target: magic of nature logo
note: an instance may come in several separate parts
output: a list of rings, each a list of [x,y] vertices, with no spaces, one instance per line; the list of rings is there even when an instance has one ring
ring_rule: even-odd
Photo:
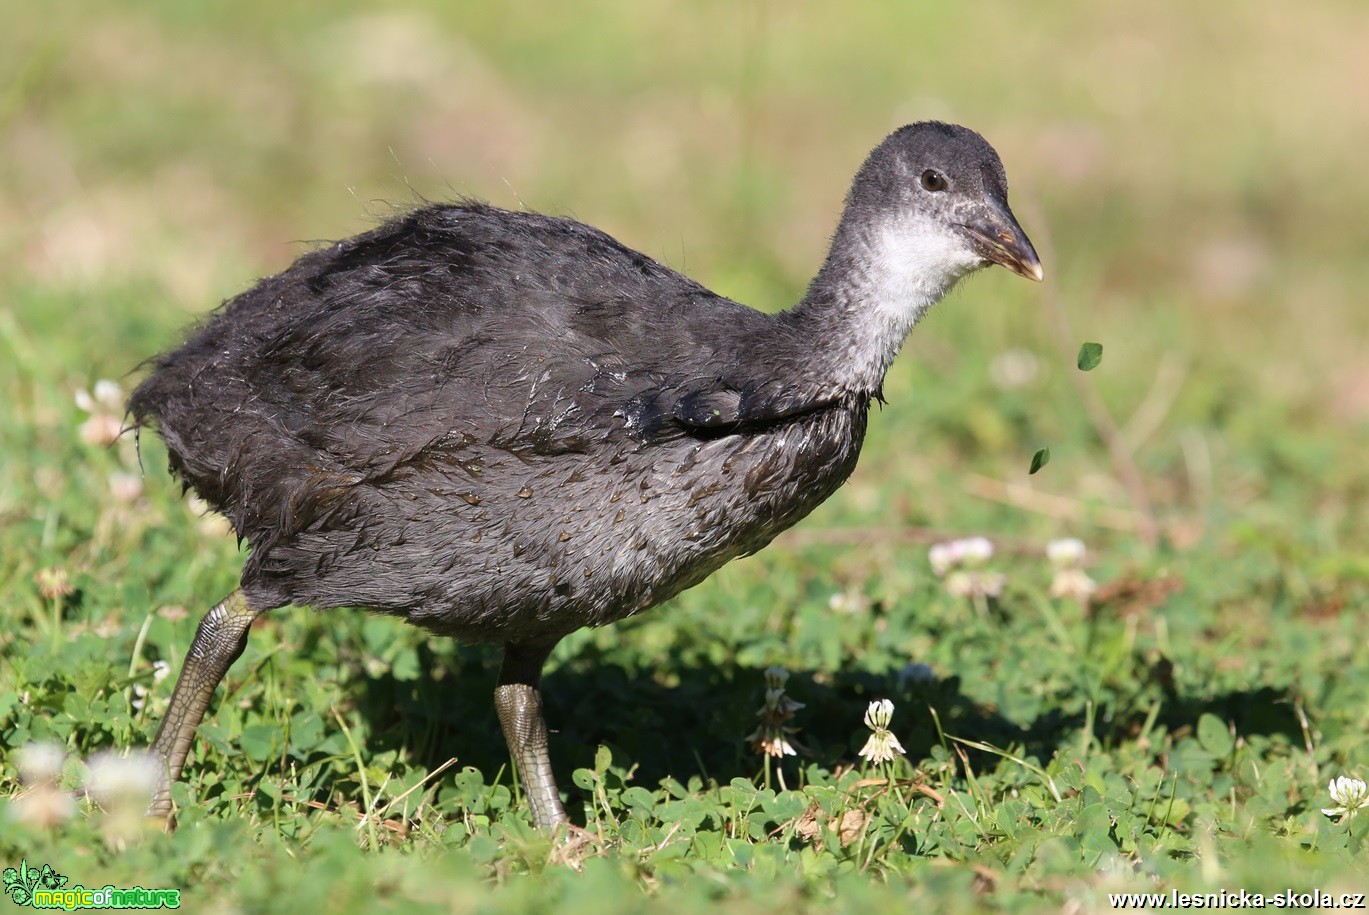
[[[6,867],[3,871],[3,892],[16,904],[45,909],[58,909],[69,911],[80,909],[122,909],[179,908],[181,891],[177,889],[107,886],[89,889],[81,885],[67,887],[70,878],[55,871],[46,863],[41,868],[30,867],[24,858],[18,868]]]

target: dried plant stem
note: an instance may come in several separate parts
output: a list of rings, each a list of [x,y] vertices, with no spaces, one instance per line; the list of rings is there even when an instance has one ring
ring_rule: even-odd
[[[1187,374],[1187,369],[1181,360],[1172,353],[1165,352],[1157,365],[1155,379],[1148,393],[1123,427],[1120,434],[1127,447],[1132,451],[1139,449],[1160,427],[1170,411],[1181,390]]]
[[[1103,506],[1095,508],[1081,501],[1063,496],[1042,492],[1029,486],[1002,481],[976,474],[965,474],[964,485],[967,492],[978,497],[1007,504],[1064,520],[1082,520],[1087,518],[1104,527],[1124,531],[1142,531],[1144,522],[1140,512]]]

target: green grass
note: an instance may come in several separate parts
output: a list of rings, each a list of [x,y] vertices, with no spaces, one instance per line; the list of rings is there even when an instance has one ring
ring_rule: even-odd
[[[76,884],[183,888],[188,911],[576,911],[916,907],[942,911],[1104,909],[1109,891],[1365,890],[1367,818],[1340,825],[1322,814],[1331,777],[1369,775],[1369,368],[1366,112],[1358,93],[1369,10],[1358,2],[1211,4],[707,4],[673,7],[605,1],[576,7],[417,4],[406,12],[365,13],[361,4],[53,4],[9,11],[0,41],[0,833],[0,867],[49,864]],[[79,789],[92,754],[149,741],[201,613],[234,586],[242,560],[231,539],[180,501],[159,441],[143,439],[141,493],[118,497],[140,465],[129,443],[108,449],[82,443],[75,392],[108,377],[132,384],[139,361],[176,341],[186,323],[320,240],[359,232],[394,205],[461,194],[581,217],[739,300],[776,309],[802,294],[859,158],[894,124],[932,115],[980,128],[1004,155],[1018,216],[1046,255],[1046,291],[999,272],[976,278],[918,326],[891,374],[856,477],[793,533],[642,618],[565,639],[546,677],[553,760],[581,835],[561,846],[530,830],[491,706],[496,652],[454,645],[363,612],[278,611],[265,619],[216,698],[176,794],[180,829],[166,836],[80,802],[76,816],[50,828],[23,819],[35,791],[20,784],[13,750],[37,740],[69,752],[60,788]],[[951,596],[927,564],[926,546],[965,532],[994,538],[1006,591],[981,607]],[[1099,340],[1106,357],[1085,379],[1120,426],[1162,530],[1154,549],[1138,537],[1136,508],[1075,387],[1077,348]],[[802,753],[767,767],[747,744],[769,664],[787,666]],[[1088,609],[1048,596],[1047,540],[1081,536],[1105,598]],[[909,753],[887,772],[860,760],[867,704],[893,699],[893,729]],[[1037,366],[1025,384],[996,382],[1011,351]],[[44,569],[66,574],[71,594],[43,596]],[[899,678],[911,663],[930,665],[935,680]],[[1051,462],[1029,477],[1032,454],[1045,446]]]

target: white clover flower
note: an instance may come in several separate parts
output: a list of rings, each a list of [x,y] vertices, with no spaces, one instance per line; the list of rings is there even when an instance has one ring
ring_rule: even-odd
[[[1073,599],[1082,603],[1087,601],[1097,588],[1097,584],[1082,568],[1087,549],[1082,541],[1076,538],[1064,538],[1048,542],[1046,555],[1055,572],[1049,592],[1052,597]]]
[[[1000,597],[1006,582],[1006,577],[1003,573],[991,572],[979,572],[976,577],[976,583],[977,593],[984,596],[996,598]]]
[[[81,440],[93,445],[108,446],[116,442],[122,433],[123,391],[116,382],[101,378],[94,386],[93,394],[83,389],[76,392],[75,401],[78,407],[91,415],[80,427],[79,434]]]
[[[69,793],[59,790],[51,784],[43,784],[13,799],[10,809],[14,820],[29,826],[44,828],[52,828],[73,817],[77,812],[77,803]]]
[[[133,806],[141,807],[147,804],[158,785],[162,772],[162,764],[148,752],[133,752],[126,756],[120,756],[108,750],[94,755],[88,762],[89,774],[87,785],[88,792],[103,805],[112,807]]]
[[[41,596],[48,600],[55,600],[69,596],[75,592],[75,587],[71,584],[69,576],[65,570],[57,567],[46,567],[35,573],[34,580]]]
[[[859,753],[861,757],[866,758],[874,763],[890,762],[898,756],[906,754],[905,750],[891,731],[881,730],[873,733]]]
[[[887,729],[891,720],[894,706],[891,700],[884,699],[870,702],[864,717],[864,724],[873,730]]]
[[[126,504],[131,504],[135,502],[141,497],[143,490],[143,480],[136,474],[125,472],[117,472],[110,475],[109,480],[110,490],[116,501]]]
[[[81,426],[78,432],[80,439],[87,444],[104,447],[114,444],[120,437],[123,427],[122,422],[118,416],[111,414],[101,413],[90,416]]]
[[[834,612],[846,614],[854,614],[864,612],[869,609],[869,601],[863,594],[849,591],[831,593],[828,601],[829,609]]]
[[[113,380],[101,379],[96,382],[93,392],[95,401],[111,410],[118,410],[122,408],[123,393],[119,384]]]
[[[994,548],[992,542],[984,537],[980,536],[959,541],[961,559],[966,565],[975,566],[983,565],[994,556]]]
[[[928,557],[934,571],[940,577],[961,566],[980,567],[994,556],[994,548],[992,542],[984,537],[980,536],[935,544],[929,550]]]
[[[787,695],[784,690],[766,690],[765,706],[757,715],[762,715],[767,712],[774,713],[780,715],[782,720],[787,720],[796,711],[805,707],[803,703],[797,702]]]
[[[1097,588],[1097,583],[1086,573],[1082,569],[1074,568],[1061,568],[1056,571],[1049,592],[1052,597],[1061,598],[1072,598],[1081,602],[1087,601]]]
[[[164,761],[146,751],[135,751],[125,755],[104,751],[92,757],[87,763],[89,774],[86,787],[88,796],[97,803],[104,813],[99,822],[106,842],[116,849],[122,849],[126,843],[151,828],[146,812],[149,803],[166,773]]]
[[[943,576],[959,563],[960,559],[955,542],[934,544],[929,550],[928,557],[935,574],[939,577]]]
[[[75,395],[75,401],[78,407],[88,413],[95,413],[102,410],[107,411],[118,411],[122,409],[123,392],[117,382],[107,379],[101,379],[96,382],[91,393],[83,389],[77,391]]]
[[[860,749],[860,754],[873,763],[893,763],[895,758],[907,752],[891,730],[879,730],[874,732]]]
[[[1058,569],[1076,568],[1082,564],[1086,551],[1084,543],[1076,538],[1064,538],[1048,542],[1046,553],[1051,564]]]
[[[947,576],[945,585],[947,592],[956,597],[1000,597],[1006,582],[1006,576],[1002,573],[983,571],[972,571],[958,570]]]
[[[763,725],[746,738],[755,747],[756,751],[774,757],[781,757],[787,755],[797,755],[794,747],[788,739],[787,734],[788,729],[780,729],[768,728]]]
[[[1369,787],[1365,781],[1345,776],[1340,776],[1329,783],[1328,790],[1333,801],[1340,806],[1329,808],[1325,808],[1321,811],[1329,817],[1339,817],[1347,819],[1354,817],[1358,811],[1369,807]]]
[[[864,716],[864,722],[873,732],[858,755],[875,763],[891,762],[897,755],[902,755],[907,752],[888,728],[891,721],[894,705],[890,700],[884,699],[871,702]]]
[[[934,545],[929,551],[929,558],[936,576],[944,578],[946,591],[955,597],[999,597],[1007,580],[1002,573],[987,571],[983,567],[994,556],[994,548],[991,541],[982,536],[962,539]]]
[[[745,738],[757,752],[771,756],[780,757],[787,755],[796,755],[796,750],[788,736],[799,730],[786,724],[798,710],[805,706],[787,696],[785,686],[790,675],[784,667],[770,666],[764,672],[766,685],[764,705],[755,713],[761,720],[756,730]]]
[[[139,683],[134,683],[132,687],[134,697],[130,703],[133,708],[140,711],[144,708],[147,696],[151,693],[151,689]],[[153,663],[152,668],[153,675],[152,680],[153,684],[159,683],[169,675],[169,662],[159,659]]]
[[[15,762],[23,782],[27,785],[56,782],[60,775],[66,758],[66,752],[58,745],[51,742],[39,742],[29,744],[20,749],[15,757]]]
[[[763,672],[766,684],[768,690],[783,690],[789,678],[790,674],[784,667],[776,665],[772,665]]]

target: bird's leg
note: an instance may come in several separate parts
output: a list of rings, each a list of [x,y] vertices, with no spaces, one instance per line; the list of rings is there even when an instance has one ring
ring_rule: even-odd
[[[165,717],[153,742],[152,749],[162,766],[161,777],[147,812],[149,816],[162,817],[169,815],[171,806],[170,785],[179,778],[196,730],[218,685],[229,668],[244,650],[250,625],[264,610],[252,607],[240,591],[234,591],[210,610],[202,620],[186,657]]]
[[[548,830],[569,822],[555,783],[548,752],[548,735],[539,686],[543,664],[558,640],[548,642],[507,644],[495,695],[495,704],[511,755],[517,767],[536,828]]]

